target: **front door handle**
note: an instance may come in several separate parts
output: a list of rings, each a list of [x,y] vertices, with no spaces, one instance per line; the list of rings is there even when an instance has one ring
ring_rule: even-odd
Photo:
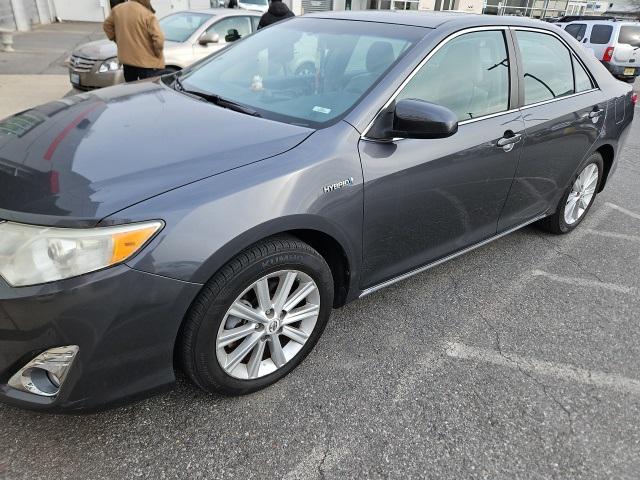
[[[510,152],[514,148],[515,144],[521,140],[522,136],[521,134],[515,134],[513,131],[509,130],[505,132],[504,136],[497,141],[497,146],[501,148],[506,152]]]

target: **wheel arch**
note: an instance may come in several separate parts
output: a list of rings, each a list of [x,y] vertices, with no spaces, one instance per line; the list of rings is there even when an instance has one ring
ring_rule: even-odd
[[[358,256],[358,251],[346,232],[322,217],[311,215],[293,215],[264,223],[254,227],[228,242],[214,253],[196,272],[195,277],[205,282],[211,278],[229,261],[244,250],[254,244],[267,238],[279,235],[291,235],[305,242],[320,253],[328,264],[334,278],[334,307],[341,307],[351,299],[357,284],[356,273],[359,267]]]
[[[603,178],[599,188],[598,192],[600,192],[604,189],[607,182],[612,169],[615,155],[615,152],[613,146],[607,143],[602,145],[598,147],[595,151],[601,155],[603,159]]]

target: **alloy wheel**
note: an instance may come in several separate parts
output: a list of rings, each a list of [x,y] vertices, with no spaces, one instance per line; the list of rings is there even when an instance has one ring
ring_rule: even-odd
[[[596,163],[591,163],[585,167],[576,179],[568,196],[564,211],[564,220],[567,225],[572,225],[580,220],[588,208],[595,193],[598,184],[599,176],[599,171]]]
[[[303,272],[295,270],[283,270],[266,275],[252,284],[241,293],[227,311],[218,331],[216,342],[216,353],[219,364],[227,374],[235,378],[249,380],[259,378],[274,372],[286,364],[297,355],[312,334],[317,323],[320,310],[320,292],[314,280]]]

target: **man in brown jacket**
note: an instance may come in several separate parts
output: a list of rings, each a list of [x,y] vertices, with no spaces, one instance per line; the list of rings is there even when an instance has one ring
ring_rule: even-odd
[[[118,59],[123,66],[125,81],[129,82],[151,77],[158,75],[165,67],[163,52],[164,42],[164,35],[155,16],[150,0],[129,0],[114,7],[110,15],[105,21],[103,27],[106,34],[109,39],[116,42],[118,49]]]

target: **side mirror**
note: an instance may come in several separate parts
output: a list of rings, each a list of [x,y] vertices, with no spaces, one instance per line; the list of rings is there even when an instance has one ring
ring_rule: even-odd
[[[446,138],[455,134],[458,129],[458,119],[455,113],[445,107],[417,99],[404,99],[397,102],[394,109],[380,115],[369,133],[370,138],[385,140],[396,138],[431,139]]]
[[[199,41],[200,45],[206,46],[210,44],[212,44],[219,43],[220,39],[219,34],[215,33],[206,33],[201,36]]]

